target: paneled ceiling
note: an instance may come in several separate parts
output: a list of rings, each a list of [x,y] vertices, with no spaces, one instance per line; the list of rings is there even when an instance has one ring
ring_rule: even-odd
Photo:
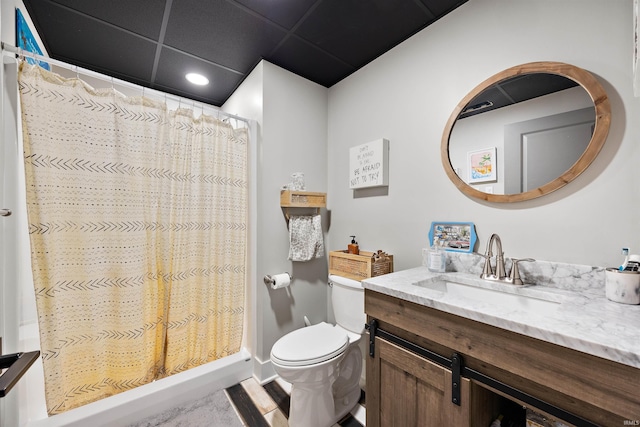
[[[466,0],[50,0],[23,0],[48,53],[52,58],[144,86],[218,106],[222,105],[257,64],[263,59],[326,87],[333,85],[466,2]],[[207,86],[195,86],[186,81],[185,74],[194,71],[206,76],[210,82]]]
[[[508,106],[535,98],[578,86],[578,83],[561,75],[546,73],[534,73],[514,76],[496,83],[484,90],[469,102],[466,107],[460,114],[459,118],[462,119],[493,110]]]

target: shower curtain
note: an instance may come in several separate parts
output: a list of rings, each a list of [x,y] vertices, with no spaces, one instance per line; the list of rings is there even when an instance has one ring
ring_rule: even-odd
[[[247,129],[234,129],[226,123],[204,114],[195,120],[191,110],[168,111],[166,104],[139,97],[126,97],[112,88],[96,90],[79,79],[66,79],[38,67],[22,63],[19,74],[30,241],[48,412],[51,416],[239,351],[242,338],[247,237]]]

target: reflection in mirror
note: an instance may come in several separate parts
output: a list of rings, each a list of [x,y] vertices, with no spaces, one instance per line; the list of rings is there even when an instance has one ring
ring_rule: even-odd
[[[490,101],[496,85],[482,92],[477,98],[487,97],[484,102],[493,104],[485,109],[472,111],[470,115],[461,114],[453,127],[449,142],[449,156],[452,166],[460,178],[480,191],[497,194],[511,194],[531,190],[550,182],[570,168],[582,154],[588,145],[595,122],[595,110],[588,94],[582,87],[574,84],[571,88],[500,107],[498,102]],[[472,169],[467,167],[467,153],[488,147],[496,147],[497,154],[494,166],[498,175],[495,180],[475,183],[471,176]],[[486,105],[473,100],[471,105]],[[549,89],[545,85],[541,90]],[[572,83],[569,79],[559,77]]]
[[[565,64],[544,62],[514,67],[487,80],[463,99],[450,118],[442,140],[442,161],[448,175],[461,191],[468,195],[490,201],[504,202],[526,200],[546,194],[568,183],[587,167],[600,150],[608,132],[610,109],[606,94],[597,81],[587,71]]]

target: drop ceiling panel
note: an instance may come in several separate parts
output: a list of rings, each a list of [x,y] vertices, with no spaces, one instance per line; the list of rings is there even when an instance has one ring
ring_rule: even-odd
[[[435,16],[435,19],[442,17],[456,8],[467,0],[419,0],[429,12],[431,14]]]
[[[277,50],[273,55],[266,59],[276,64],[285,69],[322,85],[328,87],[355,71],[357,69],[329,55],[323,51],[295,37],[289,37],[285,41]]]
[[[256,65],[260,58],[269,54],[286,35],[285,31],[263,19],[259,18],[224,0],[175,0],[172,6],[164,42],[165,44],[238,71],[246,71]]]
[[[377,0],[366,1],[358,0],[324,0],[302,24],[295,30],[295,34],[305,39],[345,62],[357,67],[362,66],[407,38],[424,26],[425,14],[422,8],[412,1],[399,1]]]
[[[515,101],[513,102],[519,102],[562,90],[578,85],[575,81],[558,75],[543,73],[533,73],[509,79],[499,85],[507,95]],[[544,91],[540,90],[544,87]]]
[[[45,38],[47,51],[56,53],[53,57],[94,70],[118,77],[125,76],[128,81],[148,81],[152,74],[156,45],[152,42],[128,32],[118,30],[112,26],[47,1],[39,1],[36,17],[38,24],[38,31],[44,34],[50,34],[55,33],[55,37]]]
[[[160,33],[161,26],[165,5],[165,1],[151,0],[118,0],[98,1],[76,0],[55,0],[55,2],[68,8],[95,18],[152,39],[157,39]],[[143,15],[146,19],[140,19]]]
[[[254,11],[260,15],[289,30],[299,21],[316,2],[316,0],[237,0],[238,3]]]
[[[460,114],[461,118],[469,117],[521,102],[567,89],[579,85],[574,81],[559,75],[544,73],[534,73],[514,76],[496,83],[483,91],[471,100],[467,106],[469,110]]]

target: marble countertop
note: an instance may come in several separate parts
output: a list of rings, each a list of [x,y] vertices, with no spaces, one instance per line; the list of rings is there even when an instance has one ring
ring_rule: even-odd
[[[424,266],[362,280],[364,288],[511,331],[634,367],[640,368],[640,305],[630,305],[613,302],[606,299],[604,293],[580,292],[552,287],[535,285],[516,286],[503,283],[486,281],[473,274],[458,272],[432,273]],[[528,309],[506,302],[491,301],[485,296],[490,295],[496,290],[501,294],[519,295],[532,302],[543,299],[543,305],[539,308]],[[463,284],[460,291],[448,291],[444,289],[445,282]],[[477,299],[473,297],[474,287],[483,289],[484,298]],[[502,297],[495,293],[496,299]]]

